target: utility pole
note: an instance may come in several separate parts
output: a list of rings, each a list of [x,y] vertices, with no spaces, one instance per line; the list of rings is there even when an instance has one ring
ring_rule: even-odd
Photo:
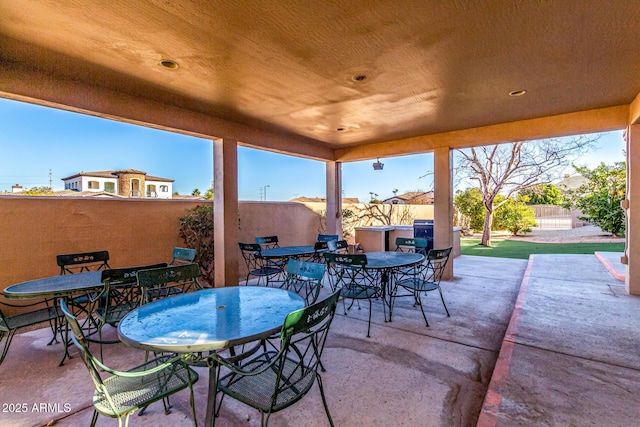
[[[49,169],[49,187],[52,191],[53,190],[52,187],[52,171],[53,170]]]

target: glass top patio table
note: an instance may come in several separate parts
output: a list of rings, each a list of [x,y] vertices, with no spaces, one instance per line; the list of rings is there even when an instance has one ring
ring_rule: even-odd
[[[424,255],[418,253],[389,251],[384,251],[380,252],[369,252],[365,253],[367,260],[366,269],[391,269],[411,266],[419,263],[423,261],[425,257]]]
[[[49,299],[65,297],[72,295],[89,292],[96,289],[102,288],[101,275],[102,271],[91,271],[74,274],[53,276],[20,283],[7,287],[3,292],[4,296],[11,299]]]
[[[299,295],[282,289],[251,286],[233,287],[207,289],[162,299],[142,306],[129,313],[118,325],[118,335],[125,344],[137,348],[159,352],[196,353],[220,350],[266,338],[280,330],[287,314],[304,307],[304,301]],[[213,425],[215,401],[213,402],[217,385],[217,366],[209,365],[209,384],[206,415],[206,425]]]

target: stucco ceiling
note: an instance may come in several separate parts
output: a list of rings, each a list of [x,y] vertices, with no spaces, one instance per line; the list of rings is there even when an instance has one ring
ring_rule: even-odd
[[[629,104],[640,91],[640,4],[637,0],[479,1],[445,0],[318,1],[210,0],[173,1],[65,0],[0,1],[0,64],[4,67],[14,66],[116,92],[259,129],[290,135],[331,148],[342,148],[600,108]],[[0,91],[10,97],[15,83],[4,83]],[[174,60],[179,66],[176,70],[162,67],[162,60]],[[514,90],[527,90],[524,96],[508,96]]]

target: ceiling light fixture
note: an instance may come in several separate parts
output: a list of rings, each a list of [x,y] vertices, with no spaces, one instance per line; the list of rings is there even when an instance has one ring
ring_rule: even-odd
[[[159,63],[164,67],[170,69],[175,69],[179,68],[179,64],[178,63],[174,61],[169,59],[164,59],[166,60],[163,60]]]
[[[522,95],[526,94],[527,91],[525,90],[515,90],[510,92],[509,91],[509,96],[514,97],[522,96]]]
[[[382,170],[384,166],[384,164],[379,161],[379,157],[376,162],[373,163],[373,169],[376,170]]]
[[[336,129],[337,131],[341,132],[345,130],[345,128],[341,127],[340,127]]]
[[[361,82],[365,80],[366,80],[367,76],[363,74],[357,74],[359,75],[354,75],[352,78],[352,80],[357,82]]]

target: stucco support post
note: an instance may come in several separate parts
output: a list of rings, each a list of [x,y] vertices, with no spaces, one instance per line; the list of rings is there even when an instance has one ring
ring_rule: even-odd
[[[238,187],[237,140],[225,138],[221,140],[213,140],[214,186],[214,240],[215,262],[215,287],[233,286],[239,284],[238,214]]]
[[[326,222],[327,234],[336,234],[342,238],[342,185],[341,162],[335,162],[331,161],[326,163]]]
[[[447,147],[434,149],[434,248],[444,248],[453,246],[453,181],[452,174],[453,168],[451,150]],[[453,278],[453,257],[451,256],[443,276],[444,280]]]
[[[626,270],[626,291],[632,295],[640,295],[640,124],[635,124],[627,127],[627,199],[623,204],[623,208],[626,203],[627,211],[626,245],[625,254],[627,263]]]

